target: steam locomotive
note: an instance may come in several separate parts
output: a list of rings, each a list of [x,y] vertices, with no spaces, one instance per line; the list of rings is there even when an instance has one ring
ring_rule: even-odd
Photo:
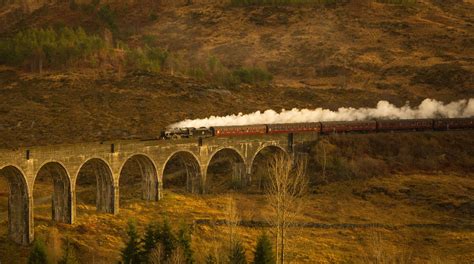
[[[295,133],[310,132],[323,134],[344,133],[384,132],[397,131],[413,131],[436,130],[445,130],[474,129],[474,117],[469,118],[430,119],[410,119],[388,120],[352,121],[333,121],[305,123],[268,124],[237,126],[216,126],[208,128],[203,127],[199,128],[175,128],[167,130],[161,132],[160,138],[165,139],[198,138],[215,137],[225,137],[251,135],[278,134],[279,133]]]

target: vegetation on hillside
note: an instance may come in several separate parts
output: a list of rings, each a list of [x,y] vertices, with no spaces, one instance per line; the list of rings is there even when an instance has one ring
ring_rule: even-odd
[[[29,66],[30,71],[40,73],[45,69],[63,69],[67,66],[76,66],[88,68],[101,68],[101,63],[112,62],[117,69],[126,68],[130,70],[138,70],[150,72],[166,72],[188,76],[215,84],[230,87],[243,83],[250,84],[268,85],[273,77],[270,73],[263,69],[255,67],[240,67],[233,70],[226,67],[214,56],[210,56],[205,63],[191,63],[181,60],[178,55],[158,46],[155,40],[155,36],[147,35],[143,37],[144,45],[132,48],[122,42],[117,43],[117,49],[113,49],[106,45],[106,41],[96,35],[88,34],[80,27],[76,29],[66,27],[62,27],[56,30],[50,27],[45,29],[31,29],[17,33],[14,37],[5,39],[0,41],[0,64],[23,67]],[[104,11],[104,17],[110,17],[109,12]],[[124,53],[126,59],[122,59]]]
[[[429,171],[433,172],[440,171],[450,171],[469,172],[474,166],[473,142],[466,139],[471,136],[471,132],[460,132],[429,132],[416,135],[404,133],[380,133],[372,135],[338,135],[322,138],[311,147],[310,162],[310,170],[313,174],[313,184],[318,184],[342,180],[361,179],[376,177],[397,172]]]
[[[64,67],[81,61],[94,62],[93,54],[95,55],[104,48],[104,41],[96,35],[88,35],[81,27],[74,29],[67,27],[63,27],[58,30],[52,28],[40,29],[31,29],[17,33],[14,37],[5,39],[0,41],[0,64],[7,64],[17,66],[24,66],[28,65],[32,71],[42,72],[43,68],[51,68],[60,69]]]

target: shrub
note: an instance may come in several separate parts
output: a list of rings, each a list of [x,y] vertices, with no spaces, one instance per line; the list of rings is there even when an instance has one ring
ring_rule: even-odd
[[[127,60],[127,64],[130,68],[148,71],[153,72],[159,72],[163,68],[169,57],[169,53],[165,50],[159,48],[146,46],[142,48],[131,49],[127,51],[127,55],[126,60]]]
[[[30,253],[28,260],[28,264],[45,264],[50,263],[47,257],[46,250],[45,246],[43,241],[39,239],[36,239],[33,246],[32,250]]]
[[[241,68],[234,71],[233,70],[233,74],[240,82],[250,84],[268,84],[273,78],[273,77],[270,73],[265,70],[258,68]]]
[[[241,242],[239,241],[235,241],[232,246],[230,250],[230,255],[229,253],[228,259],[230,264],[245,264],[247,263],[245,255],[245,250]]]
[[[76,257],[75,251],[73,246],[70,243],[70,241],[68,237],[66,240],[66,247],[65,247],[63,256],[61,259],[58,263],[61,264],[77,264],[79,263]]]

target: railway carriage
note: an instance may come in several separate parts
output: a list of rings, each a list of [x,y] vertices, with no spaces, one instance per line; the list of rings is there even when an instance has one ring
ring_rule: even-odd
[[[326,122],[321,122],[322,126],[322,133],[328,134],[331,133],[339,133],[360,132],[366,132],[375,131],[376,129],[376,121],[341,121],[343,122],[337,121],[328,121]]]
[[[397,120],[378,120],[376,121],[377,125],[377,131],[382,131],[380,132],[389,131],[393,131],[416,130],[429,130],[433,129],[433,120],[431,119],[401,119]]]
[[[435,119],[434,122],[433,128],[436,130],[448,130],[459,129],[474,128],[474,118],[451,118],[449,119]]]
[[[291,123],[271,124],[267,125],[269,134],[289,133],[302,132],[320,132],[321,130],[321,123],[319,122],[312,122],[310,123]]]
[[[213,130],[213,135],[217,137],[222,136],[232,136],[253,135],[266,134],[267,132],[267,126],[265,125],[250,125],[246,126],[221,126],[211,127],[212,132]]]

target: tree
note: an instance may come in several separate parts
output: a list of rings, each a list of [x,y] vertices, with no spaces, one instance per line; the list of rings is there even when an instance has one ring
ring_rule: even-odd
[[[33,248],[28,259],[28,264],[45,264],[49,263],[49,261],[47,257],[45,246],[43,241],[39,239],[36,239],[34,243]]]
[[[70,240],[68,237],[66,240],[66,245],[62,259],[57,263],[62,264],[77,264],[79,263],[76,257],[74,247],[70,244]]]
[[[232,246],[230,251],[229,258],[229,263],[232,264],[245,264],[247,263],[245,255],[245,250],[240,240],[236,240]]]
[[[308,185],[308,179],[305,173],[305,162],[301,159],[291,159],[286,153],[278,153],[269,162],[268,168],[269,178],[269,182],[266,189],[266,194],[270,207],[273,212],[272,216],[269,220],[274,228],[274,232],[276,243],[276,263],[284,263],[285,257],[285,246],[287,238],[288,227],[293,223],[296,217],[302,210],[305,201],[304,197],[306,193]]]
[[[149,256],[152,251],[152,250],[156,248],[156,245],[159,241],[160,232],[160,228],[159,224],[155,223],[152,223],[148,224],[145,230],[145,233],[143,241],[143,255],[145,256],[145,260]]]
[[[272,264],[276,263],[275,258],[273,251],[272,246],[270,239],[265,232],[258,239],[257,244],[255,249],[254,264]]]
[[[128,224],[128,230],[127,232],[129,239],[125,247],[122,252],[122,257],[123,263],[128,264],[136,264],[141,263],[142,257],[141,245],[140,241],[139,236],[136,229],[136,225],[134,221],[130,221]]]
[[[185,263],[190,264],[194,263],[194,257],[193,255],[194,253],[191,246],[191,235],[189,229],[187,225],[183,223],[180,228],[178,232],[178,241],[182,250],[182,254],[183,254],[185,259]]]
[[[177,239],[174,235],[168,220],[166,218],[163,222],[163,223],[160,235],[160,241],[163,247],[163,250],[162,261],[166,261],[170,260],[171,256],[173,255],[173,251],[177,248]]]

